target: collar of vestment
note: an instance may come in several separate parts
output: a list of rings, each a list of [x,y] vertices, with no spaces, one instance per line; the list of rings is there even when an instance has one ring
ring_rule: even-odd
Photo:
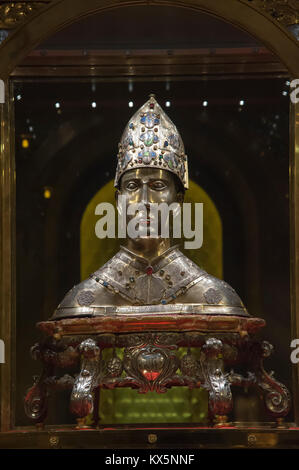
[[[135,305],[148,305],[161,303],[164,304],[172,302],[179,296],[187,292],[188,289],[208,274],[202,270],[198,266],[189,259],[178,249],[178,245],[174,245],[165,251],[160,255],[150,260],[136,254],[125,247],[121,247],[120,251],[100,269],[91,276],[112,292],[120,295]]]

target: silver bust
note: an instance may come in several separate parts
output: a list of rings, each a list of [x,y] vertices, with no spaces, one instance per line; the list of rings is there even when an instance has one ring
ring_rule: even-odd
[[[234,289],[225,282],[210,275],[200,268],[180,251],[171,238],[148,237],[127,238],[116,255],[85,280],[71,289],[55,311],[52,319],[83,316],[144,313],[192,313],[196,314],[250,316]],[[126,204],[142,202],[147,208],[151,203],[183,203],[185,189],[188,189],[188,166],[183,143],[178,130],[157,102],[152,94],[149,100],[136,112],[126,126],[119,145],[118,161],[115,179],[116,201],[120,195],[125,196]]]

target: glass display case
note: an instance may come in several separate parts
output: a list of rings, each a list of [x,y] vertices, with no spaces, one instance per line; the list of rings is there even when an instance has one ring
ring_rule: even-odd
[[[271,11],[261,10],[255,2],[183,2],[187,8],[165,5],[146,5],[139,1],[126,8],[113,1],[99,7],[97,2],[73,2],[71,12],[67,1],[28,2],[25,10],[16,11],[12,2],[0,2],[0,17],[2,32],[0,75],[5,86],[5,102],[0,104],[1,132],[1,338],[5,347],[5,363],[1,364],[1,447],[77,447],[108,446],[119,442],[120,447],[129,447],[133,438],[137,446],[196,447],[201,435],[201,445],[228,447],[298,447],[298,369],[291,356],[298,333],[298,232],[298,188],[297,175],[298,139],[298,104],[290,98],[298,72],[299,48],[295,33],[299,12],[295,6],[281,12],[278,4]],[[69,390],[50,393],[47,420],[36,429],[24,412],[24,399],[34,377],[40,373],[40,365],[30,357],[30,348],[43,337],[35,324],[49,320],[58,304],[72,287],[85,279],[117,253],[118,239],[98,239],[95,234],[95,208],[100,201],[114,202],[114,180],[119,140],[125,125],[152,93],[180,131],[188,157],[189,179],[186,202],[204,202],[203,244],[200,249],[182,250],[193,262],[212,275],[229,283],[242,299],[250,315],[265,320],[266,325],[257,335],[274,345],[274,351],[264,364],[290,392],[293,404],[283,424],[269,420],[256,388],[231,386],[234,398],[228,426],[216,428],[209,422],[207,390],[175,387],[162,394],[151,392],[140,394],[130,389],[100,390],[96,400],[97,424],[85,440],[82,425],[93,428],[90,415],[76,430],[78,424],[69,409]],[[102,353],[107,362],[115,353],[122,357],[121,347]],[[182,357],[191,349],[185,346],[177,353]],[[214,4],[212,11],[205,3]]]

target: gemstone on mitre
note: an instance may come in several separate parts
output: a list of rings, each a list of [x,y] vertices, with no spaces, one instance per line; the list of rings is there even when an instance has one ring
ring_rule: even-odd
[[[159,120],[155,114],[156,113],[151,112],[147,112],[141,117],[140,122],[146,126],[149,129],[153,128],[154,126],[159,124],[160,121]]]
[[[170,145],[176,149],[178,149],[180,144],[179,138],[178,135],[174,134],[171,134],[168,138],[169,143],[170,141]]]
[[[132,159],[132,155],[128,152],[127,151],[123,157],[122,156],[121,163],[121,168],[124,169],[125,169],[128,164],[131,160]]]
[[[141,133],[140,139],[145,145],[149,147],[155,143],[157,143],[159,139],[158,138],[153,131],[148,131],[142,134]]]
[[[134,143],[132,134],[129,132],[123,140],[123,144],[126,149],[129,146],[134,146]]]
[[[156,158],[156,153],[154,151],[144,150],[142,152],[141,150],[138,154],[139,159],[142,159],[142,162],[146,164],[148,164],[150,163],[152,159]]]

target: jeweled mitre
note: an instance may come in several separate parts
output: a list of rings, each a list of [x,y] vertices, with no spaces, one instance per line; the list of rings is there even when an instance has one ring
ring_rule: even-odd
[[[128,170],[136,168],[151,167],[164,169],[176,174],[186,190],[188,187],[188,166],[183,141],[175,125],[154,98],[154,95],[150,95],[150,99],[134,114],[128,123],[124,131],[119,144],[118,162],[116,171],[115,182],[117,188],[121,175]]]

